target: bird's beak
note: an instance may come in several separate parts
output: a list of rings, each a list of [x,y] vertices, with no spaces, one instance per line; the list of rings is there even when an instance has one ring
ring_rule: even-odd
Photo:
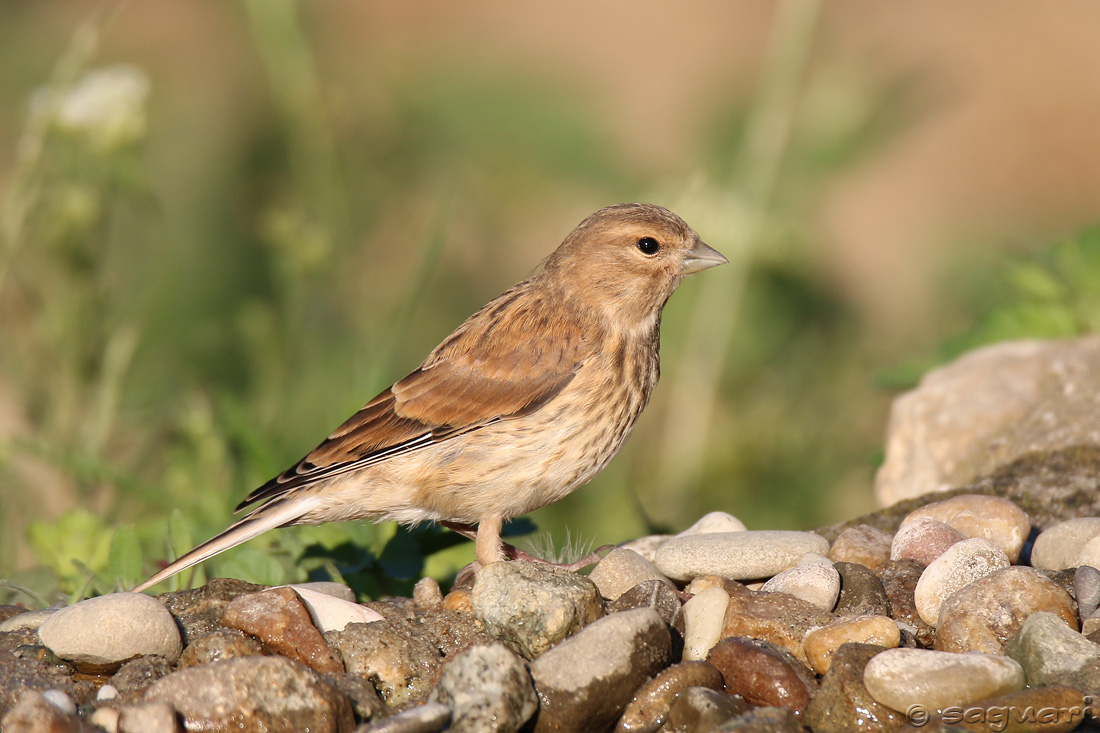
[[[727,258],[701,240],[697,240],[693,248],[689,251],[684,259],[679,272],[684,275],[698,272],[719,265],[728,263]]]

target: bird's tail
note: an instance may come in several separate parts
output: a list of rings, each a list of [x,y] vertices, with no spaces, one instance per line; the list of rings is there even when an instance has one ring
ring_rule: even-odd
[[[211,539],[196,547],[155,574],[143,583],[134,588],[132,592],[142,592],[162,581],[186,569],[257,536],[271,529],[292,523],[312,510],[318,502],[315,496],[299,496],[278,500],[264,505]]]

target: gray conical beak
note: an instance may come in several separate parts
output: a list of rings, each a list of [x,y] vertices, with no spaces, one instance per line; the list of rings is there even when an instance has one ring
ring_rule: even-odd
[[[685,275],[697,272],[719,265],[728,263],[727,258],[701,240],[697,240],[692,249],[688,252],[681,266],[680,273]]]

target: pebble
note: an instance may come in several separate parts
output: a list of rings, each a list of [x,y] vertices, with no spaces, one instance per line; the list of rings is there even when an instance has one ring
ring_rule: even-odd
[[[354,714],[358,720],[367,721],[374,720],[385,715],[386,709],[384,702],[369,679],[352,673],[326,675],[324,679],[349,698]]]
[[[1096,644],[1067,626],[1062,619],[1050,613],[1038,612],[1027,618],[1016,633],[1008,640],[1004,652],[1022,665],[1030,685],[1066,684],[1096,698],[1100,693],[1100,644]]]
[[[639,687],[664,667],[670,655],[671,639],[667,626],[653,609],[643,608],[610,615],[592,623],[540,656],[531,663],[530,669],[541,704],[534,731],[588,731],[608,728],[616,721]]]
[[[125,707],[121,710],[117,723],[117,733],[183,733],[183,728],[172,706],[164,702],[154,702]]]
[[[849,643],[841,646],[834,654],[828,671],[821,680],[819,689],[812,701],[804,720],[815,733],[849,733],[853,731],[893,731],[905,721],[903,714],[879,703],[872,697],[863,682],[865,667],[872,658],[885,650],[881,647],[869,644]]]
[[[284,586],[298,590],[304,590],[325,595],[345,601],[353,603],[357,600],[354,591],[349,587],[342,583],[331,581],[311,581],[309,582],[297,583]]]
[[[321,632],[342,630],[348,623],[369,623],[383,619],[382,615],[370,608],[334,595],[317,591],[307,587],[297,585],[290,587],[299,597],[307,610],[313,626]],[[442,597],[440,593],[439,600],[442,606]]]
[[[657,612],[666,623],[671,626],[675,624],[682,611],[682,604],[676,592],[665,582],[657,580],[641,582],[607,605],[608,614],[639,608],[651,608]]]
[[[438,581],[430,575],[419,580],[414,587],[412,597],[415,604],[419,609],[432,610],[442,608],[444,603],[444,598]]]
[[[158,597],[175,619],[182,633],[183,644],[187,644],[222,628],[221,619],[228,604],[234,599],[244,594],[262,591],[266,587],[235,579],[217,578],[199,588],[162,594]]]
[[[892,618],[915,629],[916,642],[925,647],[933,646],[935,630],[922,619],[917,611],[914,596],[915,588],[925,567],[917,561],[910,559],[890,561],[878,572],[890,605],[890,614]]]
[[[1100,607],[1100,570],[1090,565],[1082,565],[1076,569],[1074,577],[1074,593],[1080,618],[1087,619]]]
[[[927,566],[941,555],[951,546],[966,539],[965,535],[957,529],[943,522],[929,518],[920,518],[907,525],[903,525],[893,537],[890,560],[913,559]]]
[[[664,733],[697,733],[716,730],[718,726],[752,709],[750,704],[738,697],[721,691],[700,686],[686,688],[673,700],[669,710],[667,723],[660,730]]]
[[[103,729],[109,733],[118,733],[118,724],[121,714],[118,709],[110,707],[98,707],[91,715],[88,720],[93,725]]]
[[[619,545],[620,548],[634,551],[650,562],[654,561],[655,553],[660,546],[673,537],[673,535],[649,535],[629,541],[623,543]]]
[[[31,690],[22,690],[16,703],[0,720],[0,729],[6,733],[98,733],[98,729],[82,720],[72,713],[65,712],[50,702],[42,692]]]
[[[1078,559],[1082,550],[1089,541],[1100,535],[1100,517],[1082,517],[1061,522],[1046,529],[1037,536],[1032,547],[1030,560],[1033,567],[1049,570],[1059,570],[1079,566]]]
[[[803,643],[811,667],[816,673],[824,675],[829,671],[834,656],[841,645],[848,643],[864,643],[886,648],[895,648],[901,643],[900,632],[894,620],[887,616],[864,616],[840,620],[808,632],[805,637]]]
[[[829,551],[829,558],[835,562],[842,562],[859,564],[873,571],[879,568],[890,559],[891,547],[893,536],[871,525],[860,524],[846,529],[836,538]]]
[[[1084,544],[1080,552],[1073,563],[1073,567],[1086,566],[1096,567],[1100,565],[1100,536],[1093,538]]]
[[[632,550],[620,548],[614,548],[594,567],[588,577],[597,587],[601,595],[608,600],[616,600],[624,593],[640,583],[651,580],[661,581],[671,586],[671,581],[660,572],[651,562]]]
[[[808,664],[802,641],[807,631],[815,627],[823,626],[836,619],[833,615],[805,601],[786,594],[744,590],[731,595],[725,618],[722,637],[739,636],[768,641],[788,650],[800,661]]]
[[[840,576],[841,588],[834,612],[839,616],[890,615],[890,604],[881,581],[870,569],[857,563],[839,561],[833,564]]]
[[[780,530],[741,531],[685,535],[676,537],[664,543],[656,552],[654,563],[666,576],[678,581],[687,581],[703,575],[716,575],[737,580],[769,578],[796,565],[801,557],[808,552],[815,552],[823,555],[828,553],[829,542],[815,533]]]
[[[354,733],[437,733],[445,729],[451,718],[451,711],[447,706],[436,703],[428,703],[399,712],[389,717],[356,729]]]
[[[427,702],[445,704],[452,712],[449,730],[455,733],[478,733],[491,730],[512,733],[519,730],[532,716],[538,708],[538,698],[533,687],[526,662],[502,644],[495,642],[490,644],[474,646],[456,655],[444,665],[438,681]]]
[[[59,657],[88,668],[117,668],[122,662],[140,655],[158,655],[175,663],[183,650],[180,634],[173,618],[160,601],[152,597],[134,593],[115,593],[85,600],[60,610],[42,622],[38,632],[43,644]]]
[[[183,668],[225,659],[268,654],[261,643],[254,638],[237,629],[222,628],[190,643],[184,650],[179,660],[179,667]]]
[[[288,587],[280,587],[256,593],[245,594],[235,599],[227,606],[221,621],[226,627],[238,629],[257,638],[272,651],[299,662],[320,673],[340,673],[344,671],[343,661],[330,648],[319,630],[313,623],[310,613],[298,591]],[[314,594],[324,599],[343,604],[347,602],[321,594]]]
[[[562,569],[532,562],[499,562],[481,569],[476,576],[472,597],[474,615],[490,634],[527,659],[533,659],[602,616],[601,596],[597,587],[590,579]]]
[[[44,698],[60,710],[67,713],[74,714],[77,712],[77,706],[71,697],[65,691],[55,688],[45,690],[42,694]]]
[[[804,733],[802,722],[794,712],[787,708],[781,707],[763,707],[753,709],[728,721],[714,729],[709,733]]]
[[[454,589],[446,595],[443,602],[444,609],[473,615],[472,593],[467,589]]]
[[[173,672],[172,666],[163,657],[151,656],[137,658],[123,664],[120,668],[110,679],[110,684],[114,688],[121,703],[130,704],[137,701],[153,683]]]
[[[41,624],[61,609],[52,607],[35,611],[27,611],[17,614],[11,616],[0,623],[0,633],[20,630],[21,629],[39,629]]]
[[[764,584],[761,590],[765,592],[777,592],[786,593],[808,602],[826,611],[833,611],[840,593],[841,581],[838,571],[826,560],[824,563],[815,561],[798,565],[774,576]]]
[[[946,598],[964,586],[999,569],[1010,566],[1008,558],[1002,549],[988,540],[978,538],[956,543],[925,568],[914,590],[914,603],[921,618],[931,626],[937,626],[941,604]]]
[[[967,704],[990,697],[1016,692],[1024,687],[1024,672],[1019,663],[1007,657],[978,653],[962,654],[922,649],[889,649],[875,656],[868,662],[864,674],[864,683],[872,696],[877,702],[903,713],[915,706],[921,706],[928,711]]]
[[[736,517],[723,511],[715,511],[704,515],[690,527],[679,533],[677,537],[700,534],[734,532],[747,531],[746,526]]]
[[[788,707],[800,715],[804,714],[818,686],[817,680],[812,671],[785,649],[766,642],[754,639],[736,637],[724,639],[714,647],[706,660],[722,674],[727,692],[739,696],[752,705]]]
[[[668,720],[671,707],[678,697],[690,688],[696,688],[720,691],[725,687],[721,673],[710,663],[699,661],[684,661],[669,667],[659,673],[640,688],[624,711],[615,728],[615,733],[657,733]]]
[[[1025,733],[1031,731],[1038,733],[1064,733],[1076,729],[1084,722],[1089,704],[1088,699],[1078,690],[1065,686],[1056,685],[1043,688],[1031,689],[974,702],[962,707],[950,708],[935,716],[919,728],[936,730],[941,726],[953,726],[965,723],[965,731]]]
[[[379,693],[390,708],[422,701],[427,697],[438,674],[442,656],[436,646],[403,622],[396,620],[386,620],[367,624],[350,624],[343,630],[326,634],[324,638],[341,653],[347,671],[372,679]]]
[[[1031,522],[1028,516],[1010,500],[1002,497],[976,494],[963,494],[941,501],[928,504],[913,511],[901,523],[902,530],[912,522],[922,518],[928,518],[948,524],[968,538],[982,538],[992,541],[1002,549],[1013,563],[1019,558],[1020,552],[1031,531]]]
[[[726,610],[730,601],[730,595],[720,587],[709,587],[696,594],[684,604],[682,610],[684,622],[684,645],[683,660],[688,661],[704,660],[711,649],[723,636]]]
[[[354,727],[353,713],[346,698],[309,669],[284,657],[245,657],[192,667],[175,672],[155,682],[145,693],[144,702],[168,702],[184,717],[186,727],[191,730],[222,730],[286,732],[309,729],[313,733],[336,733]]]
[[[941,605],[934,648],[938,650],[964,653],[973,651],[994,654],[1003,654],[1005,641],[1014,634],[1031,614],[1042,611],[1052,612],[1074,631],[1078,627],[1072,598],[1065,590],[1037,570],[1022,566],[1013,566],[1002,569],[969,584],[948,597]]]

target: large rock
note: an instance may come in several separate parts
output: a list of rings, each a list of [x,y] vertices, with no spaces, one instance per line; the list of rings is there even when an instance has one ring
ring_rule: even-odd
[[[539,707],[526,662],[498,641],[485,645],[475,646],[457,655],[444,666],[438,682],[429,697],[429,701],[447,705],[453,712],[449,730],[455,733],[477,733],[488,730],[511,733],[520,729]]]
[[[895,399],[890,418],[885,460],[876,477],[876,494],[881,504],[888,505],[907,498],[960,486],[1028,453],[1100,443],[1100,412],[1095,396],[1100,394],[1100,336],[1088,336],[1073,340],[1003,342],[969,352],[951,363],[926,374],[918,388]]]
[[[100,668],[116,668],[123,662],[141,655],[158,655],[174,663],[179,657],[183,648],[180,633],[172,616],[160,601],[152,597],[134,593],[116,593],[85,600],[54,613],[41,624],[39,631],[43,644],[60,657],[83,667]]]

